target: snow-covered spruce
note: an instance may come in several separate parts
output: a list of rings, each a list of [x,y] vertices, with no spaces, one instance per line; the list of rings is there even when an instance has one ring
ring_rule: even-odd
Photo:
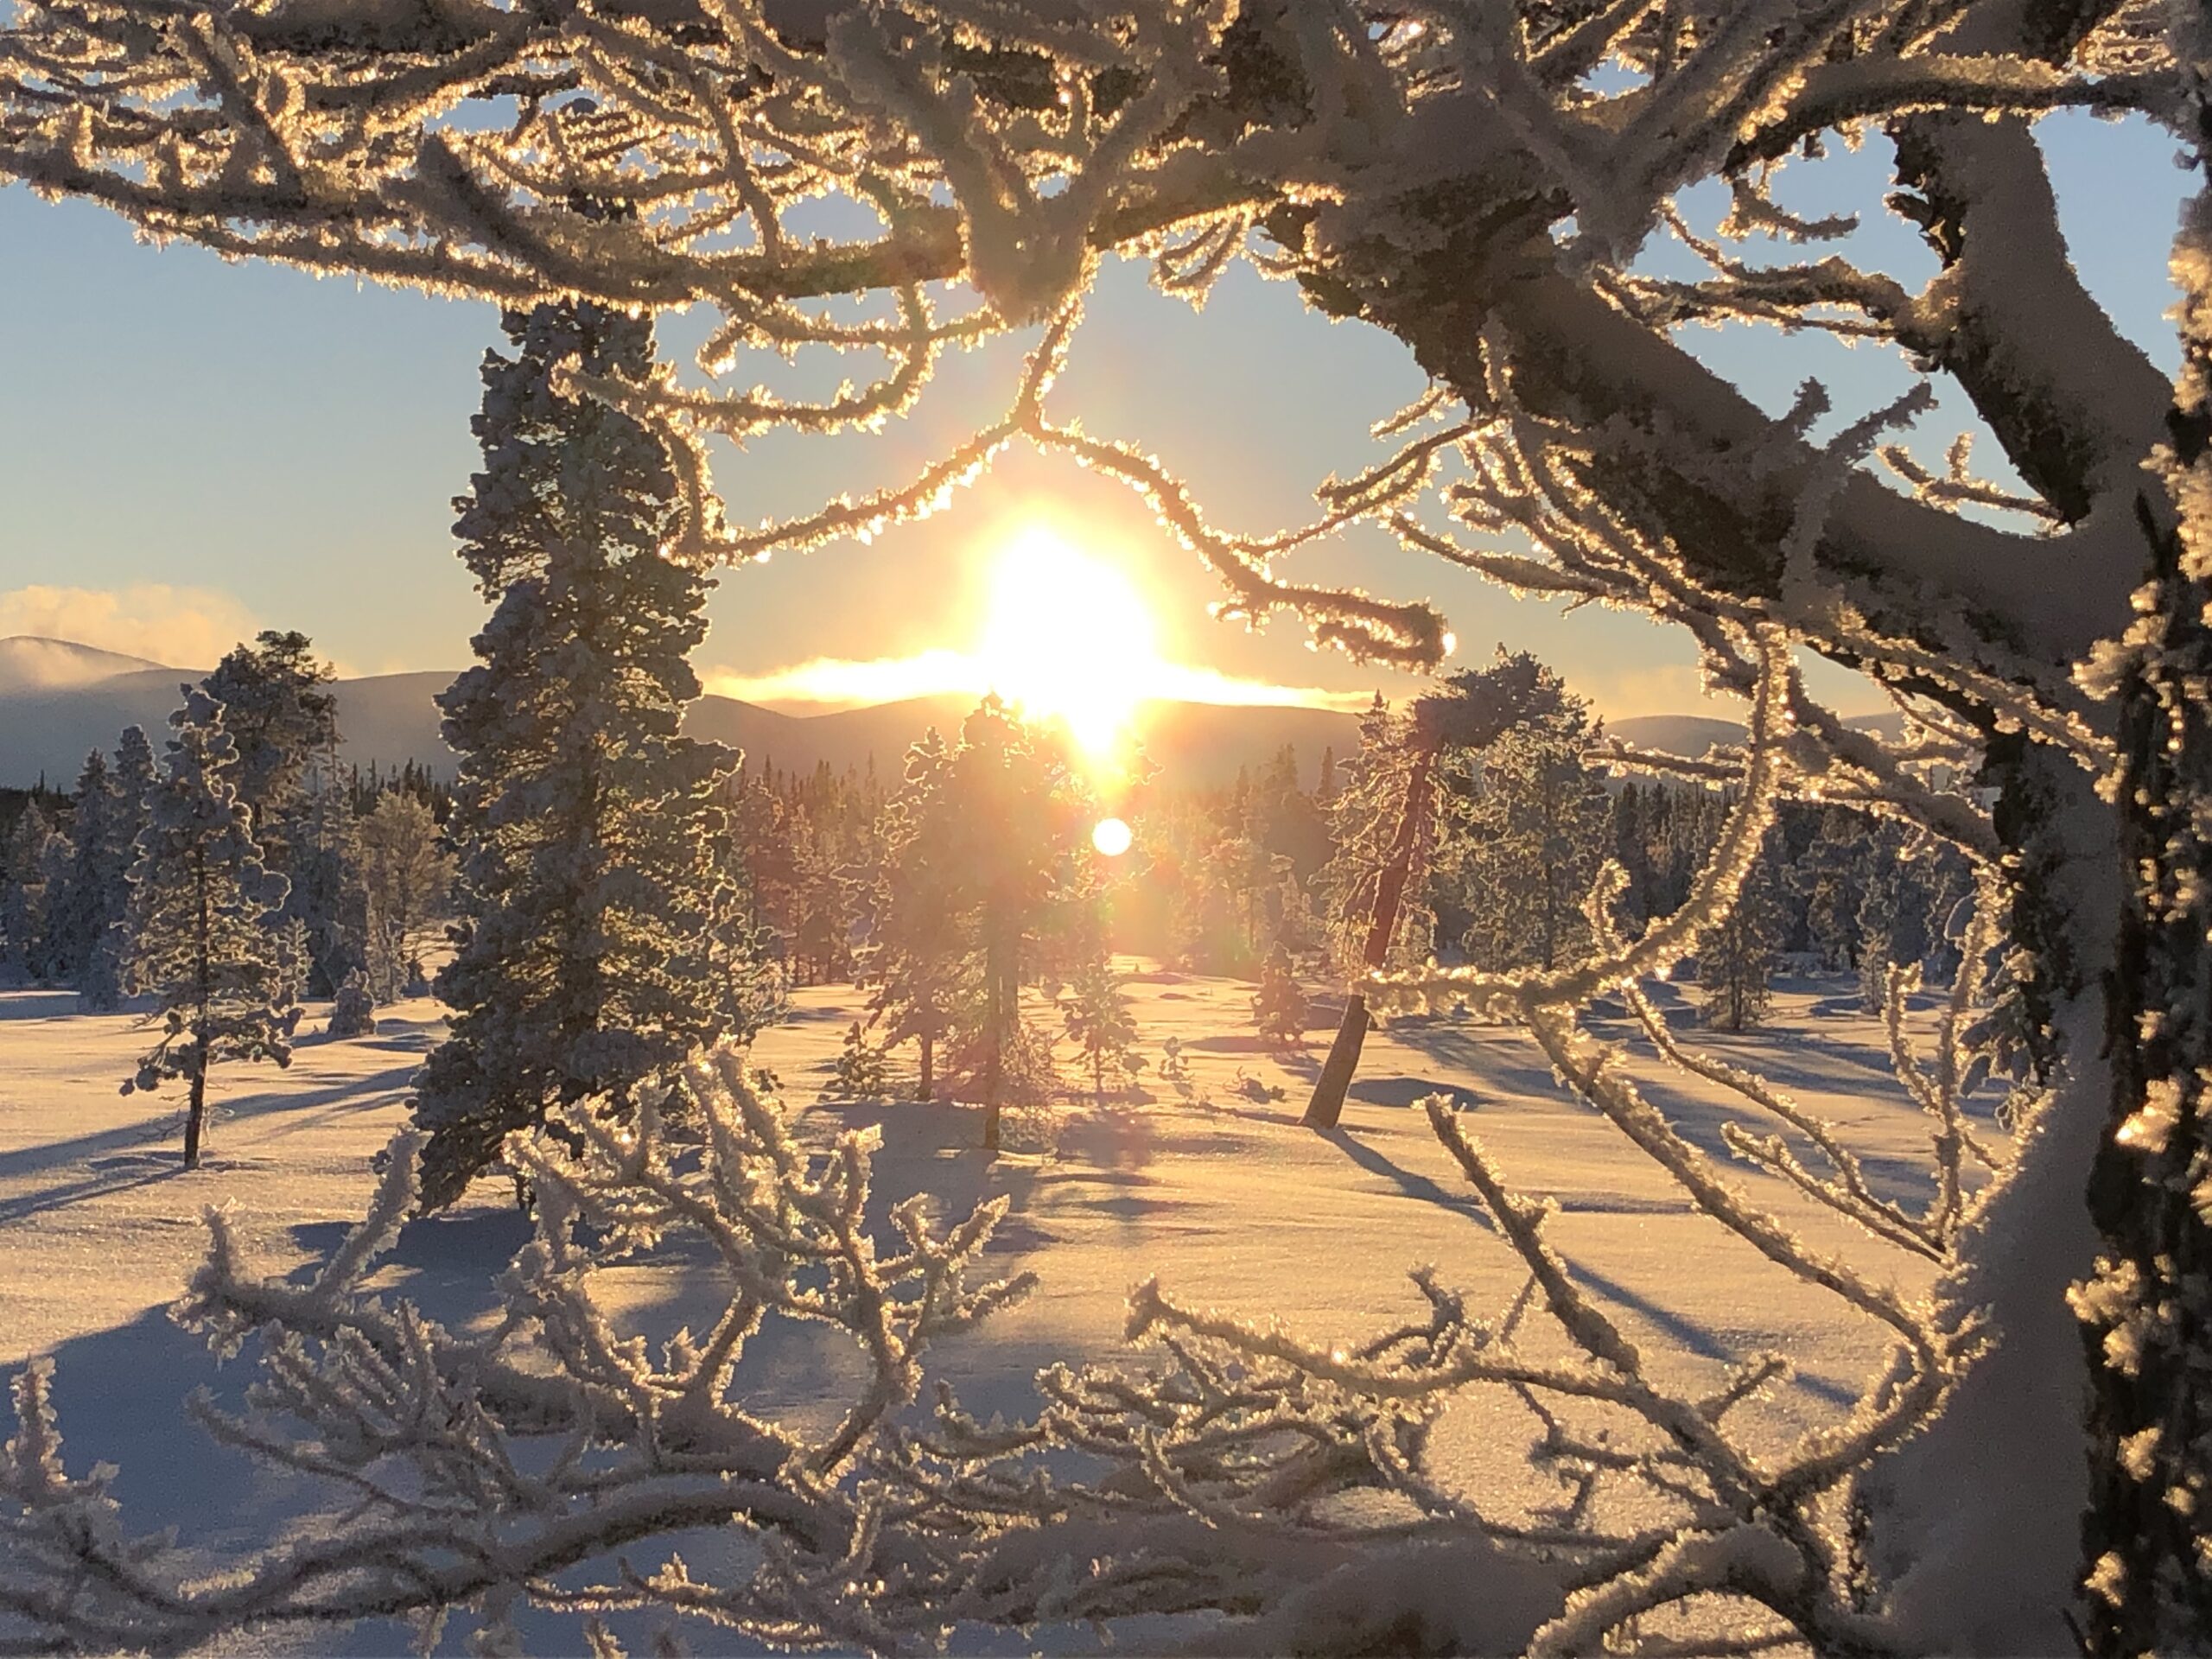
[[[871,1006],[887,1046],[912,1037],[922,1045],[922,1094],[953,1090],[984,1103],[984,1146],[997,1147],[1002,1106],[1047,1098],[1054,1088],[1048,1041],[1027,1028],[1019,1007],[1021,987],[1046,969],[1094,957],[1088,875],[1089,791],[1058,738],[1021,723],[995,696],[986,698],[963,721],[957,743],[947,746],[933,731],[909,752],[903,784],[890,804],[881,864],[876,946],[869,967],[879,984]]]
[[[355,968],[339,987],[325,1030],[326,1037],[334,1040],[355,1039],[374,1034],[378,1026],[374,1013],[376,1004],[368,986],[365,971]]]
[[[1095,1103],[1103,1104],[1109,1080],[1117,1087],[1131,1080],[1145,1063],[1135,1052],[1138,1030],[1128,995],[1109,957],[1102,953],[1086,958],[1075,968],[1061,1002],[1063,1033],[1076,1046],[1079,1068],[1090,1078]]]
[[[287,883],[263,865],[249,810],[238,798],[234,782],[238,762],[219,704],[204,690],[187,685],[184,703],[173,715],[162,772],[147,797],[146,818],[131,869],[129,918],[133,982],[156,1001],[150,1019],[161,1034],[122,1090],[155,1090],[168,1080],[182,1081],[188,1089],[183,1154],[187,1168],[200,1165],[207,1120],[209,1071],[217,1064],[235,1060],[290,1063],[289,1039],[301,1010],[282,994],[277,925]]]
[[[1587,949],[1582,903],[1605,852],[1611,809],[1602,771],[1586,756],[1598,729],[1588,706],[1546,668],[1530,709],[1478,752],[1462,752],[1439,780],[1445,823],[1437,855],[1440,880],[1467,918],[1461,943],[1471,959],[1493,968],[1529,963],[1548,968]]]
[[[201,684],[222,706],[238,755],[238,797],[250,810],[265,865],[289,882],[284,912],[304,930],[301,983],[307,995],[329,995],[353,963],[357,940],[349,937],[347,876],[329,817],[345,804],[334,765],[339,736],[332,665],[315,656],[309,638],[296,631],[264,631],[228,652]]]
[[[385,793],[353,828],[353,861],[364,904],[365,968],[369,989],[380,1003],[420,993],[412,988],[425,978],[421,957],[448,913],[455,864],[429,807],[415,796],[397,791]]]
[[[463,558],[496,611],[474,643],[480,661],[441,696],[446,741],[461,757],[450,837],[461,851],[458,952],[436,981],[453,1025],[416,1079],[416,1121],[430,1133],[422,1157],[423,1202],[448,1205],[513,1130],[539,1122],[555,1108],[588,1099],[621,1113],[640,1086],[671,1072],[695,1047],[752,1034],[781,995],[743,914],[721,787],[739,759],[730,749],[680,735],[681,712],[700,690],[686,658],[705,633],[706,579],[664,554],[675,513],[676,482],[661,439],[625,414],[562,388],[565,373],[642,378],[651,360],[650,326],[594,304],[567,304],[509,314],[505,325],[514,354],[486,353],[484,407],[474,425],[485,459],[456,523]],[[380,960],[404,955],[408,923],[389,895],[380,907]]]
[[[77,990],[88,1011],[111,1011],[121,1000],[130,849],[120,839],[123,804],[104,753],[97,749],[88,754],[75,788],[66,865],[50,887],[46,927],[52,976]]]
[[[0,972],[19,980],[40,982],[48,977],[51,967],[50,907],[58,883],[54,879],[66,869],[68,844],[35,799],[26,803],[0,852]]]

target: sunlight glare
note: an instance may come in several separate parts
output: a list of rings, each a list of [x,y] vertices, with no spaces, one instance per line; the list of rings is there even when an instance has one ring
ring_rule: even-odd
[[[1064,719],[1077,742],[1094,754],[1104,754],[1117,747],[1154,678],[1157,662],[1152,616],[1135,588],[1119,570],[1080,551],[1049,528],[1031,525],[1016,536],[1001,554],[992,575],[988,618],[979,651],[994,690],[1032,718]]]
[[[1092,842],[1095,849],[1102,855],[1109,858],[1118,857],[1128,850],[1133,842],[1133,834],[1128,823],[1121,818],[1110,817],[1097,822],[1092,833]]]

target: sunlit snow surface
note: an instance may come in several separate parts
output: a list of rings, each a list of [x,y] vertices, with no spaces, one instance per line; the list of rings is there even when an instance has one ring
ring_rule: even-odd
[[[1881,1357],[1880,1338],[1720,1232],[1600,1119],[1556,1092],[1531,1043],[1510,1031],[1445,1022],[1402,1024],[1371,1035],[1341,1132],[1319,1136],[1295,1123],[1329,1031],[1317,1023],[1309,1058],[1269,1057],[1251,1031],[1247,983],[1141,970],[1132,986],[1146,1054],[1179,1037],[1200,1097],[1067,1105],[1014,1124],[1011,1152],[987,1160],[974,1116],[960,1108],[817,1103],[862,994],[839,985],[798,992],[792,1021],[763,1037],[756,1057],[778,1073],[809,1137],[866,1122],[884,1125],[875,1206],[925,1190],[957,1209],[998,1192],[1011,1199],[993,1262],[1042,1274],[1041,1294],[935,1353],[932,1368],[978,1413],[1023,1411],[1038,1368],[1118,1354],[1125,1293],[1151,1274],[1179,1300],[1285,1324],[1316,1341],[1356,1338],[1424,1311],[1404,1271],[1428,1261],[1479,1310],[1504,1307],[1521,1274],[1413,1103],[1439,1089],[1459,1096],[1510,1180],[1560,1202],[1548,1237],[1666,1378],[1767,1349],[1791,1356],[1800,1379],[1756,1411],[1776,1439],[1843,1413]],[[58,1403],[72,1470],[111,1459],[133,1529],[174,1522],[227,1547],[277,1536],[302,1495],[210,1445],[182,1416],[183,1396],[204,1383],[235,1402],[252,1371],[243,1361],[220,1369],[162,1313],[201,1254],[203,1207],[228,1202],[251,1260],[278,1274],[325,1255],[369,1194],[368,1158],[403,1121],[405,1083],[439,1030],[433,1002],[379,1010],[379,1033],[358,1042],[302,1042],[293,1068],[225,1067],[206,1169],[183,1173],[168,1104],[115,1092],[143,1039],[129,1016],[73,1016],[67,995],[0,993],[0,1373],[39,1352],[56,1357]],[[1883,1196],[1923,1203],[1926,1122],[1892,1083],[1878,1028],[1838,982],[1790,982],[1770,1032],[1707,1040],[1735,1058],[1752,1060],[1843,1129]],[[487,1179],[449,1217],[410,1226],[382,1281],[451,1321],[491,1306],[489,1280],[525,1235],[505,1185]],[[1522,1456],[1534,1425],[1508,1399],[1458,1409],[1441,1436],[1454,1473],[1500,1517],[1558,1497]],[[752,1348],[739,1377],[756,1410],[834,1412],[842,1354],[787,1328]],[[667,1264],[611,1272],[601,1286],[612,1310],[659,1338],[690,1319],[715,1287]],[[1812,1237],[1887,1281],[1900,1261],[1732,1160],[1729,1173]],[[1656,1101],[1718,1159],[1727,1109],[1645,1069]],[[352,1632],[346,1651],[395,1651],[406,1638],[390,1626]],[[324,1634],[250,1639],[256,1649],[329,1650]],[[699,1651],[758,1651],[724,1631],[691,1635]],[[685,1537],[679,1547],[696,1571],[713,1564],[714,1542]],[[549,1620],[532,1650],[575,1647]]]

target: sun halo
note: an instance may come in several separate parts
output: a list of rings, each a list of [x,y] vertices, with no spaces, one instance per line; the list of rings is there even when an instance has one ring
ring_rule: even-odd
[[[1160,665],[1153,615],[1134,584],[1116,568],[1081,550],[1050,527],[1032,524],[1008,540],[992,568],[978,655],[994,690],[1031,718],[1063,720],[1080,747],[1095,758],[1109,757],[1124,743]]]

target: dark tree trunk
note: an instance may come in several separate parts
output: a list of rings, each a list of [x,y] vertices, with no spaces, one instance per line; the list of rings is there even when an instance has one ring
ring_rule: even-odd
[[[1421,830],[1431,810],[1435,749],[1426,744],[1414,752],[1390,855],[1379,876],[1362,960],[1366,969],[1379,969],[1385,966],[1421,836]],[[1363,995],[1349,993],[1338,1033],[1302,1120],[1306,1127],[1326,1130],[1337,1127],[1371,1020]]]
[[[934,1037],[925,1033],[919,1039],[919,1070],[918,1094],[922,1102],[926,1103],[934,1098]]]
[[[2088,1207],[2102,1243],[2098,1271],[2076,1297],[2091,1368],[2089,1506],[2084,1518],[2086,1647],[2099,1656],[2204,1650],[2212,1645],[2212,1576],[2204,1554],[2212,1472],[2212,1133],[2208,1133],[2212,1033],[2212,712],[2203,690],[2212,671],[2211,582],[2203,565],[2204,537],[2212,529],[2202,493],[2212,481],[2212,406],[2207,406],[2206,377],[2212,374],[2212,296],[2201,286],[2183,301],[2184,393],[2169,419],[2177,530],[2146,492],[2139,514],[2152,556],[2141,645],[2124,692],[2119,803],[2124,867],[2137,875],[2120,931],[2107,1035],[2113,1087],[2111,1112],[2091,1174]],[[2200,143],[2212,146],[2212,103],[2199,103]],[[2190,210],[2202,234],[2212,201],[2201,196]]]
[[[204,1042],[196,1046],[192,1071],[189,1077],[188,1109],[185,1128],[183,1154],[184,1167],[190,1170],[200,1167],[202,1142],[206,1113],[207,1048]]]

